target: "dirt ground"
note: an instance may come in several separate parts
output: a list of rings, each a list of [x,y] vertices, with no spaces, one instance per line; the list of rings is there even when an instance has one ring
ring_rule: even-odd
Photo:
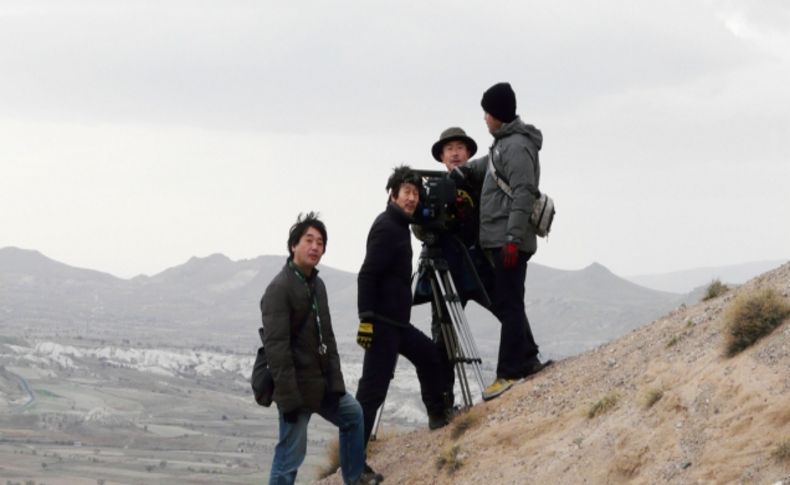
[[[577,483],[600,484],[625,483],[645,484],[664,483],[681,484],[714,483],[773,484],[790,482],[790,318],[763,340],[733,358],[724,357],[725,311],[739,293],[766,287],[772,288],[790,302],[790,263],[785,265],[715,299],[679,309],[615,341],[578,356],[563,360],[490,402],[478,404],[439,431],[418,430],[382,439],[368,462],[385,477],[385,484],[520,484]],[[338,473],[320,482],[325,485],[341,483]],[[590,417],[597,403],[598,414]]]

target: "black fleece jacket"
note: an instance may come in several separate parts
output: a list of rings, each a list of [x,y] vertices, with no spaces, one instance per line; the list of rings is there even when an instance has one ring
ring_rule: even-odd
[[[376,218],[368,234],[365,259],[358,274],[358,310],[360,320],[374,323],[386,323],[396,325],[409,325],[412,301],[411,286],[412,258],[411,237],[408,224],[413,220],[390,200],[385,211]]]

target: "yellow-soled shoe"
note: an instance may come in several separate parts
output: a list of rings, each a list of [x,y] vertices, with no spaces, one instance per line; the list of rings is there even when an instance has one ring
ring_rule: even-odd
[[[498,378],[483,391],[483,400],[487,401],[497,397],[506,391],[511,388],[515,380],[503,378]]]

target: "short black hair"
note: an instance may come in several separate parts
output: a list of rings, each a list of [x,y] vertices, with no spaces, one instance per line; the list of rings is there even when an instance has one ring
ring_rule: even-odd
[[[392,173],[387,182],[386,189],[391,195],[398,195],[401,185],[408,183],[414,185],[418,190],[422,188],[422,182],[419,175],[407,165],[401,165],[394,168]]]
[[[325,225],[319,218],[319,213],[311,211],[306,214],[300,213],[296,222],[290,227],[288,242],[288,249],[290,257],[293,258],[293,252],[292,247],[298,245],[301,238],[307,231],[311,227],[315,228],[322,236],[324,245],[324,252],[325,254],[328,239]]]

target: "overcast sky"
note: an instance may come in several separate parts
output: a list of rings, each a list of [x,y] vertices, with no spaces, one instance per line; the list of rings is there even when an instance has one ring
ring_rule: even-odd
[[[159,0],[35,1],[0,0],[0,245],[36,249],[57,260],[126,277],[156,273],[194,257],[220,252],[234,259],[286,253],[287,230],[300,211],[319,210],[328,224],[329,242],[323,264],[356,272],[362,261],[367,230],[386,202],[384,186],[392,166],[406,162],[417,168],[440,169],[429,148],[446,126],[463,126],[484,152],[490,143],[479,102],[483,91],[495,82],[509,81],[517,93],[519,114],[544,132],[541,189],[553,196],[559,209],[549,241],[541,240],[533,262],[573,270],[597,261],[622,276],[790,257],[790,3],[783,0],[752,2],[737,0],[454,2]]]

